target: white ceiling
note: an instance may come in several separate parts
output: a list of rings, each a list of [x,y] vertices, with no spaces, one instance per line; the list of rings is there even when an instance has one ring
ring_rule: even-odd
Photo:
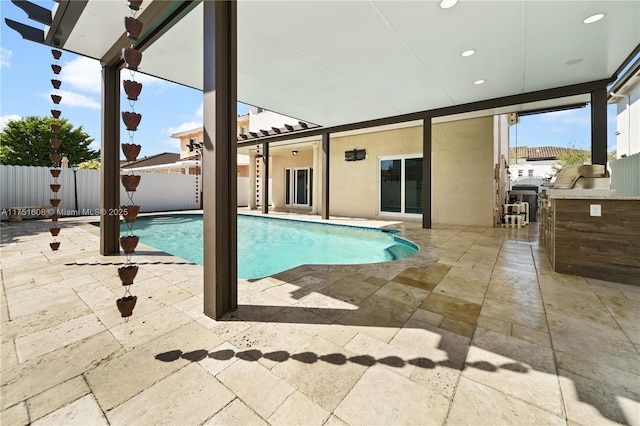
[[[324,126],[344,124],[609,78],[640,42],[640,1],[461,1],[451,9],[441,9],[438,1],[238,1],[238,100]],[[144,52],[140,70],[146,73],[202,89],[202,3]],[[123,19],[129,13],[125,2],[91,1],[87,6],[63,48],[98,58],[106,52],[122,33]],[[605,18],[588,26],[582,20],[595,13],[605,13]],[[461,51],[475,49],[476,55],[461,57]],[[487,80],[483,85],[473,85],[479,79]],[[566,62],[583,59],[572,66]]]

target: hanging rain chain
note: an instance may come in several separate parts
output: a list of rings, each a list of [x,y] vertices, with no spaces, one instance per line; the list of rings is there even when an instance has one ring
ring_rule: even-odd
[[[134,143],[134,136],[142,117],[141,114],[136,113],[134,107],[143,85],[135,80],[135,75],[142,58],[141,52],[134,48],[143,27],[143,23],[135,17],[143,0],[128,0],[128,5],[133,15],[125,18],[125,28],[131,45],[122,49],[122,55],[127,68],[130,72],[131,80],[123,80],[123,87],[129,101],[130,111],[123,111],[121,115],[129,135],[129,143],[122,144],[122,150],[127,161],[128,173],[121,175],[121,181],[127,193],[128,201],[127,205],[120,206],[120,211],[127,228],[126,235],[120,238],[120,244],[126,257],[125,266],[118,268],[118,274],[125,289],[123,297],[117,300],[117,307],[126,323],[131,315],[138,297],[131,294],[130,287],[133,283],[139,267],[132,262],[132,256],[138,243],[139,237],[133,234],[133,226],[141,206],[135,205],[133,197],[142,176],[133,174],[132,162],[136,160],[142,146]]]
[[[196,163],[195,190],[196,192],[195,197],[196,205],[200,207],[201,206],[200,193],[201,193],[200,186],[200,180],[201,166],[198,164],[202,165],[202,154],[201,150],[198,150],[196,154],[196,159],[198,160]]]
[[[260,168],[261,160],[262,156],[260,152],[260,147],[258,144],[255,158],[256,168],[256,181],[255,183],[256,191],[255,195],[256,207],[261,206],[261,189],[260,185],[262,180],[261,177]]]
[[[61,172],[61,161],[62,157],[58,150],[61,144],[59,137],[61,126],[57,121],[61,115],[61,111],[57,109],[52,109],[51,113],[54,119],[50,125],[53,136],[50,140],[51,147],[50,152],[50,159],[53,164],[50,173],[54,181],[49,185],[52,192],[52,197],[50,201],[53,211],[51,216],[52,226],[49,230],[54,240],[49,244],[52,251],[57,251],[61,243],[57,239],[60,229],[58,222],[59,217],[58,208],[60,201],[58,195],[61,185],[57,182]],[[55,105],[59,104],[62,98],[57,92],[61,85],[61,80],[55,78],[51,80],[54,90],[50,97]],[[57,63],[51,65],[54,74],[58,75],[63,68]],[[56,49],[52,49],[52,54],[56,62],[60,59],[62,52]]]

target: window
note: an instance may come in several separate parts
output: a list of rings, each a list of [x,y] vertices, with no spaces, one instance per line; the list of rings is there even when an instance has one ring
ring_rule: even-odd
[[[312,177],[312,168],[287,168],[285,171],[285,205],[292,206],[312,206],[312,185],[310,184]]]
[[[423,161],[422,157],[408,156],[391,158],[381,158],[379,161],[379,200],[380,212],[404,214],[422,214],[422,167]]]
[[[257,113],[261,113],[265,111],[265,109],[260,107],[257,108]]]
[[[534,170],[533,169],[529,169],[528,172],[528,177],[533,177]]]
[[[518,171],[518,177],[523,177],[523,171],[524,170],[520,169]]]

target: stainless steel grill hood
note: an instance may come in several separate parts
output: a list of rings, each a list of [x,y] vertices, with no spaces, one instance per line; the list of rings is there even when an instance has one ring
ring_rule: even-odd
[[[610,176],[604,165],[570,165],[564,167],[559,171],[551,188],[556,189],[602,189],[606,190],[610,189]]]

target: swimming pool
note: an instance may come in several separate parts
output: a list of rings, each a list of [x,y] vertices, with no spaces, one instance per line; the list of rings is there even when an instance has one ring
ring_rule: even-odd
[[[389,261],[413,255],[418,251],[417,245],[394,236],[392,232],[384,232],[380,230],[337,225],[320,224],[286,219],[268,218],[238,215],[238,277],[248,279],[262,278],[304,264],[357,264]],[[199,264],[203,263],[202,215],[192,214],[179,215],[155,216],[139,217],[134,225],[134,234],[139,236],[142,243],[171,254]],[[125,224],[121,223],[121,234],[127,230]]]

